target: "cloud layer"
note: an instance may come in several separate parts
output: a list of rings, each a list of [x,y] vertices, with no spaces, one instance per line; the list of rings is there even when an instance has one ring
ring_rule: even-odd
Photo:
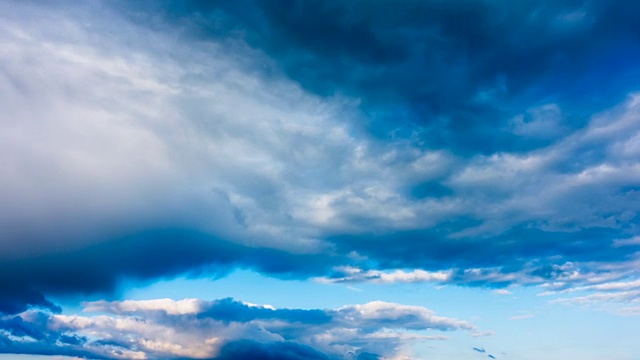
[[[291,6],[277,2],[217,6],[198,2],[121,4],[56,5],[1,2],[0,98],[4,99],[0,135],[3,172],[0,183],[0,312],[16,314],[34,305],[57,311],[46,295],[112,291],[123,277],[144,280],[186,274],[217,277],[241,267],[284,278],[315,278],[330,282],[432,282],[497,287],[515,284],[541,284],[553,290],[633,280],[638,278],[638,224],[640,172],[640,98],[627,80],[639,67],[626,61],[636,55],[638,32],[629,19],[634,4],[598,5],[589,1],[517,6],[474,2],[468,6],[438,2],[409,3],[399,7],[383,2],[364,12],[364,3],[296,2]],[[595,81],[602,81],[599,90],[579,91]]]
[[[227,359],[251,358],[258,359],[368,359],[391,358],[404,352],[407,341],[443,340],[442,331],[476,330],[475,326],[465,321],[438,316],[427,308],[376,301],[360,305],[346,306],[333,310],[276,309],[270,306],[247,304],[228,298],[214,301],[187,299],[177,301],[168,299],[112,302],[100,301],[85,304],[85,311],[100,314],[91,316],[54,315],[44,312],[30,311],[14,316],[4,316],[0,322],[0,340],[2,352],[14,352],[34,354],[60,354],[101,359],[202,359],[206,358]]]

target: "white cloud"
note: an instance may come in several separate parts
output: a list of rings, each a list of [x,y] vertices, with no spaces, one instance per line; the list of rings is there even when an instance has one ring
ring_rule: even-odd
[[[324,283],[359,282],[386,283],[397,283],[436,282],[448,282],[451,278],[453,271],[441,271],[431,272],[419,269],[409,270],[411,271],[397,269],[392,271],[368,270],[363,270],[355,267],[347,266],[344,266],[333,269],[338,273],[344,275],[333,277],[320,277],[315,280]]]
[[[466,321],[439,316],[427,308],[377,301],[359,305],[350,305],[334,310],[310,310],[280,309],[254,304],[249,305],[229,299],[214,301],[191,299],[178,300],[158,299],[134,301],[101,301],[85,303],[85,312],[97,312],[101,315],[88,316],[68,315],[47,315],[47,321],[42,321],[44,314],[32,310],[19,315],[27,323],[58,335],[47,336],[54,339],[62,334],[88,339],[82,344],[63,348],[78,351],[86,351],[96,356],[105,356],[109,358],[132,358],[149,359],[172,358],[207,358],[217,356],[227,343],[244,339],[264,343],[288,341],[307,346],[333,356],[348,358],[348,354],[367,352],[377,353],[387,358],[400,355],[413,343],[436,340],[447,340],[446,336],[438,333],[425,335],[425,331],[448,331],[463,330],[477,332],[477,327]]]
[[[361,328],[378,327],[382,324],[388,323],[387,327],[394,327],[412,329],[434,329],[447,330],[456,329],[475,330],[474,326],[468,322],[435,316],[432,311],[422,307],[416,306],[402,305],[379,301],[375,301],[366,304],[346,306],[337,310],[337,314],[342,318],[342,323]]]
[[[174,315],[195,314],[201,312],[203,308],[203,304],[202,300],[196,299],[185,299],[177,301],[166,298],[165,299],[143,300],[132,301],[134,300],[117,301],[113,302],[101,301],[86,303],[84,307],[84,311],[89,312],[107,312],[116,314],[136,312],[155,311],[162,311],[169,315]]]
[[[470,334],[474,337],[484,337],[493,335],[496,333],[493,331],[480,331]]]
[[[609,291],[613,292],[640,289],[640,280],[634,280],[632,281],[606,282],[592,285],[582,286],[576,286],[557,291],[550,291],[539,294],[541,295],[548,295],[584,291]]]
[[[632,291],[606,292],[597,292],[589,295],[551,300],[551,302],[556,303],[581,304],[616,302],[640,302],[640,290],[634,290]]]
[[[1,151],[5,154],[4,165],[8,168],[1,180],[4,201],[0,211],[12,235],[0,245],[5,256],[19,256],[26,251],[47,251],[54,245],[43,239],[57,236],[56,250],[87,241],[97,241],[163,224],[195,227],[246,243],[283,248],[296,252],[316,251],[323,248],[304,218],[291,219],[291,214],[303,213],[319,190],[318,174],[331,174],[349,159],[359,142],[348,133],[341,99],[325,101],[304,93],[295,84],[282,80],[261,78],[251,67],[265,60],[257,53],[255,62],[238,62],[236,57],[250,54],[227,53],[215,43],[200,43],[196,49],[180,43],[177,39],[126,23],[105,8],[75,11],[100,12],[97,28],[107,28],[102,32],[76,22],[68,14],[51,8],[48,15],[24,5],[4,14],[2,42],[7,46],[0,59],[4,74],[0,79],[0,92],[13,105],[2,112]],[[59,21],[70,23],[59,30]],[[136,51],[126,51],[132,45]]]

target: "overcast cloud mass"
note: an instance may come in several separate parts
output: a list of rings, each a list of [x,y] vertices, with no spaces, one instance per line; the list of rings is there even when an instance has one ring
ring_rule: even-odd
[[[492,333],[469,320],[441,316],[424,307],[377,301],[331,309],[282,309],[214,295],[209,299],[91,301],[83,304],[86,314],[65,314],[52,297],[116,296],[124,280],[144,283],[181,276],[218,279],[241,268],[281,279],[345,285],[410,283],[470,287],[510,294],[513,288],[535,287],[554,304],[618,304],[617,314],[640,315],[640,28],[637,21],[640,5],[630,1],[548,1],[526,2],[467,1],[88,1],[45,2],[1,0],[0,11],[0,353],[54,355],[96,359],[411,359],[408,344],[445,340],[450,332],[466,332],[470,337]],[[502,356],[480,353],[481,346],[468,348],[469,358]]]

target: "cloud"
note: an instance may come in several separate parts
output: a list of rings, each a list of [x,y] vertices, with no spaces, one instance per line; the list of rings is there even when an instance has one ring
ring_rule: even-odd
[[[167,20],[188,27],[198,38],[240,38],[276,59],[279,68],[309,91],[323,95],[344,94],[361,99],[372,131],[383,137],[393,134],[419,134],[419,139],[439,147],[455,148],[466,153],[488,153],[535,147],[538,143],[525,141],[508,133],[492,130],[503,127],[520,112],[512,113],[510,104],[532,101],[536,104],[549,103],[549,99],[562,100],[575,108],[568,119],[569,127],[580,127],[581,117],[594,108],[585,106],[586,102],[603,107],[610,106],[609,98],[598,94],[625,94],[636,85],[625,76],[638,73],[638,66],[630,60],[633,44],[640,36],[630,15],[638,10],[637,5],[624,2],[601,4],[585,1],[538,2],[524,5],[477,2],[453,3],[437,1],[412,2],[405,4],[330,1],[326,2],[280,1],[265,3],[247,0],[240,5],[204,4],[196,1],[184,2],[165,11],[151,6],[152,11]],[[150,11],[146,3],[142,8]]]
[[[215,44],[207,43],[197,51],[172,37],[135,26],[98,3],[84,8],[2,3],[14,10],[3,13],[3,41],[8,49],[1,57],[0,93],[12,104],[2,116],[1,148],[8,171],[1,181],[4,201],[0,208],[2,228],[0,282],[17,301],[2,299],[0,311],[16,313],[28,305],[51,306],[41,293],[110,291],[122,275],[142,279],[180,274],[215,263],[205,271],[208,277],[226,273],[236,266],[252,267],[263,258],[264,272],[303,276],[298,265],[327,262],[322,252],[328,248],[305,223],[291,221],[292,205],[304,200],[306,189],[299,186],[281,187],[281,178],[300,184],[315,177],[313,171],[330,172],[321,168],[333,168],[337,153],[355,145],[342,124],[333,120],[340,115],[340,100],[325,102],[304,93],[291,82],[254,77],[251,73],[259,63],[241,64]],[[298,149],[298,156],[290,157],[292,148]],[[308,164],[298,172],[300,163]],[[84,15],[90,22],[79,21]],[[59,27],[60,20],[69,26]]]
[[[396,270],[391,272],[376,270],[364,270],[354,267],[346,267],[343,266],[334,268],[334,274],[329,277],[320,277],[315,280],[325,283],[340,283],[361,282],[386,283],[406,283],[429,282],[447,282],[451,280],[452,275],[452,271],[443,271],[431,272],[418,269],[409,271],[401,270]]]
[[[625,307],[618,310],[617,312],[619,315],[628,316],[640,316],[640,306],[638,307]]]
[[[276,309],[272,307],[244,303],[230,299],[211,301],[192,299],[177,300],[159,299],[138,301],[93,302],[85,304],[85,312],[96,312],[101,315],[87,316],[53,314],[31,310],[14,316],[5,316],[0,324],[0,333],[8,344],[6,350],[19,349],[22,353],[71,355],[86,354],[91,358],[108,359],[210,358],[223,359],[239,358],[290,359],[314,358],[321,359],[337,358],[352,359],[393,355],[409,343],[433,340],[444,340],[445,336],[413,334],[409,331],[435,331],[476,330],[475,326],[465,321],[438,316],[426,308],[381,302],[345,306],[334,310]]]
[[[18,313],[26,310],[31,307],[41,307],[55,312],[59,312],[61,311],[60,307],[47,300],[42,294],[33,290],[24,287],[9,281],[2,283],[5,285],[4,292],[0,294],[0,313]]]
[[[514,133],[521,136],[537,138],[555,138],[562,134],[562,132],[567,130],[562,128],[562,116],[560,108],[555,104],[549,104],[529,110],[526,117],[523,115],[519,115],[512,119],[511,125]]]
[[[509,295],[513,294],[513,292],[509,290],[505,289],[498,289],[493,291],[495,292],[493,293],[500,295]]]
[[[617,234],[635,233],[637,209],[635,205],[637,177],[637,163],[629,157],[627,144],[636,136],[638,129],[634,120],[638,116],[637,95],[632,95],[620,106],[593,118],[587,127],[545,148],[524,154],[497,153],[490,156],[478,156],[471,159],[443,181],[453,192],[446,198],[447,204],[455,204],[447,218],[454,223],[450,226],[444,221],[422,230],[371,233],[338,237],[334,240],[341,249],[355,250],[361,255],[376,259],[386,267],[409,267],[427,263],[427,269],[440,270],[445,262],[451,266],[471,267],[514,266],[523,268],[525,264],[516,265],[517,259],[527,261],[558,257],[574,263],[576,267],[592,268],[597,261],[608,262],[633,261],[634,249],[619,251],[625,247],[611,245]],[[447,234],[445,229],[455,229]]]
[[[582,286],[578,286],[556,291],[550,291],[541,293],[542,296],[555,294],[559,294],[575,292],[582,291],[610,291],[608,292],[626,291],[640,289],[640,280],[636,280],[632,281],[628,281],[610,282],[599,283],[591,285]]]
[[[607,292],[597,292],[589,295],[566,298],[562,298],[553,300],[551,302],[559,303],[578,304],[584,304],[614,302],[628,302],[635,303],[640,302],[640,290],[635,290],[631,291]]]
[[[155,2],[73,5],[3,2],[0,38],[6,50],[0,55],[0,96],[8,103],[1,116],[0,149],[6,170],[0,181],[0,261],[0,284],[8,295],[0,297],[0,312],[16,314],[33,305],[56,310],[46,295],[113,291],[121,278],[144,280],[182,275],[217,277],[241,267],[284,278],[314,278],[329,282],[431,282],[503,288],[513,284],[540,285],[551,291],[638,278],[636,251],[640,175],[638,137],[639,95],[619,82],[638,69],[636,63],[604,68],[638,33],[623,6],[558,3],[517,8],[507,4],[447,4],[427,2],[397,6],[378,4],[361,13],[361,3],[296,3],[295,7],[247,1],[243,6],[191,3],[161,10]],[[600,88],[603,99],[577,109],[584,99],[575,94],[596,75],[609,79]],[[613,45],[602,40],[620,32],[629,35]],[[310,29],[323,23],[323,36]],[[519,32],[504,31],[518,23]]]
[[[558,303],[583,306],[591,306],[606,311],[623,314],[628,313],[624,304],[634,304],[640,302],[640,282],[633,277],[629,277],[621,270],[618,277],[604,277],[594,274],[583,279],[578,279],[570,286],[546,286],[548,290],[541,292],[538,296],[546,296],[553,297],[550,303]],[[628,272],[633,273],[636,266],[637,268],[637,262],[632,262],[619,265],[626,267]]]
[[[152,232],[110,241],[73,251],[53,253],[37,257],[5,261],[0,267],[0,278],[7,292],[2,303],[4,312],[13,313],[23,311],[28,304],[54,309],[57,307],[47,301],[40,293],[28,290],[27,286],[37,287],[41,291],[53,293],[95,292],[115,290],[119,276],[125,276],[141,279],[172,275],[186,271],[211,277],[226,275],[234,266],[259,267],[261,271],[286,277],[292,275],[303,276],[305,266],[311,275],[324,266],[320,262],[324,259],[329,265],[332,260],[322,255],[293,254],[271,249],[253,249],[218,239],[209,234],[197,233],[190,231],[175,231],[165,230]]]
[[[493,335],[496,333],[493,331],[478,331],[473,333],[472,332],[472,337],[484,337]]]
[[[613,245],[614,247],[627,246],[635,246],[640,245],[640,236],[636,236],[631,238],[625,239],[618,239],[614,240]]]

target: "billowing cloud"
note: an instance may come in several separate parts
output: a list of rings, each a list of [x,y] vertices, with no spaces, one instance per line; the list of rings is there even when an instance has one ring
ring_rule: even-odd
[[[45,295],[110,291],[124,278],[144,280],[181,274],[215,277],[241,267],[284,278],[315,278],[327,282],[433,282],[475,286],[542,285],[550,291],[638,279],[638,251],[640,96],[623,81],[639,69],[635,61],[614,74],[606,65],[639,36],[629,19],[629,7],[588,3],[513,6],[478,2],[468,6],[438,2],[409,3],[403,6],[380,3],[361,13],[363,3],[297,2],[291,7],[276,2],[223,5],[190,2],[160,10],[158,3],[65,5],[1,2],[0,97],[3,101],[0,137],[3,172],[0,182],[0,312],[16,314],[32,306],[57,310]],[[606,78],[602,99],[582,106],[574,85],[586,72]],[[540,95],[551,82],[558,82],[557,93]],[[626,34],[616,44],[602,41],[611,34]],[[517,32],[504,31],[515,23],[524,24]]]
[[[134,26],[98,3],[66,13],[67,9],[31,4],[4,3],[2,36],[6,51],[2,52],[0,92],[8,104],[2,116],[1,149],[7,174],[0,180],[2,187],[0,257],[0,284],[24,304],[50,306],[39,292],[110,290],[121,275],[143,278],[180,273],[214,264],[204,272],[209,276],[227,272],[237,266],[253,267],[262,261],[265,272],[301,275],[299,264],[317,273],[314,265],[331,264],[326,255],[311,256],[329,248],[304,222],[293,221],[291,206],[305,201],[306,188],[281,184],[280,180],[300,184],[315,177],[314,171],[328,173],[339,158],[336,154],[355,146],[344,125],[338,122],[341,107],[306,94],[289,82],[250,76],[261,62],[238,63],[234,57],[248,59],[250,52],[246,47],[228,55],[214,43],[203,43],[200,50],[180,44],[177,39]],[[2,311],[15,312],[25,309],[2,299]],[[304,163],[308,171],[298,171],[296,163]],[[129,45],[140,51],[123,52]],[[289,156],[294,147],[299,155]],[[90,22],[79,21],[84,15]]]
[[[85,304],[85,311],[101,314],[92,316],[58,315],[32,310],[13,316],[5,316],[0,323],[0,339],[7,343],[2,348],[4,352],[20,351],[24,353],[41,354],[85,355],[91,358],[102,359],[199,359],[207,358],[226,359],[250,358],[263,359],[344,359],[389,358],[402,352],[407,344],[413,342],[446,339],[442,334],[424,335],[424,331],[476,330],[475,326],[469,322],[435,315],[431,310],[422,307],[402,305],[377,301],[360,305],[352,305],[333,310],[278,309],[268,306],[243,303],[232,299],[209,301],[194,299],[179,300],[159,299],[157,300],[110,302],[100,301]]]

